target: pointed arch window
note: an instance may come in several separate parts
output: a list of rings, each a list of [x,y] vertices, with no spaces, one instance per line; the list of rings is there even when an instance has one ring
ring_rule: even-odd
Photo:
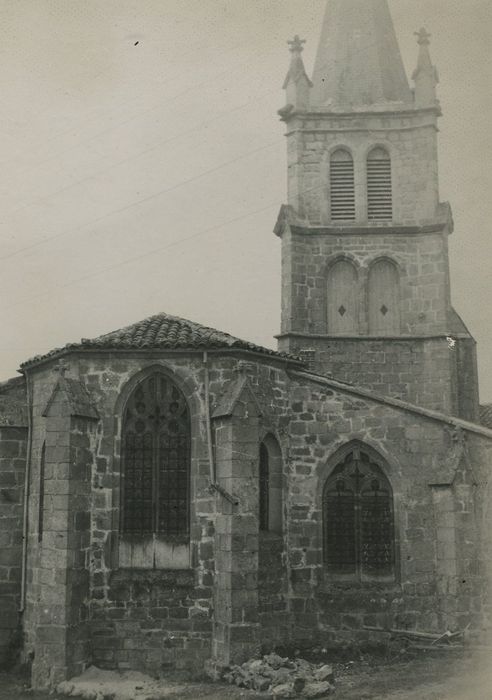
[[[323,498],[324,560],[329,573],[337,576],[360,580],[393,580],[395,572],[395,554],[393,498],[391,486],[380,465],[380,461],[363,448],[354,447],[338,462],[324,485]]]
[[[259,526],[260,532],[267,532],[282,533],[282,464],[281,451],[277,441],[272,435],[267,435],[260,444],[259,457]]]
[[[369,333],[375,335],[398,335],[401,331],[400,304],[400,285],[399,272],[395,263],[387,259],[382,259],[377,261],[370,267],[368,281],[369,323]]]
[[[38,516],[38,542],[41,543],[43,538],[44,528],[44,510],[45,488],[45,472],[46,450],[46,442],[43,442],[40,460],[39,483],[39,493]]]
[[[330,208],[332,221],[355,221],[355,197],[354,174],[354,164],[352,156],[346,149],[338,149],[332,153],[330,160]]]
[[[367,193],[368,219],[371,221],[386,221],[391,220],[393,216],[391,160],[388,152],[379,146],[370,151],[367,158]]]
[[[187,539],[189,531],[190,432],[190,419],[188,405],[182,392],[169,378],[159,373],[154,373],[138,384],[127,402],[123,417],[122,438],[122,473],[121,532],[123,536],[152,536],[164,539]]]
[[[335,335],[353,335],[359,333],[358,272],[354,265],[347,260],[339,260],[329,268],[327,283],[327,319],[328,333]]]

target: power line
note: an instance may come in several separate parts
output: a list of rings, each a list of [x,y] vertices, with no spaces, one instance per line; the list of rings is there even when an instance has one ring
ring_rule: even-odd
[[[40,204],[45,200],[55,196],[72,188],[90,181],[121,165],[151,153],[152,151],[187,135],[196,132],[222,118],[237,111],[246,109],[250,105],[255,103],[277,91],[275,90],[270,90],[229,110],[224,111],[209,120],[203,121],[187,130],[179,133],[167,139],[158,142],[151,147],[137,153],[114,163],[109,166],[86,177],[71,183],[66,186],[32,201],[10,212],[11,216],[33,205]],[[35,246],[41,245],[44,241],[48,242],[53,238],[49,237],[30,246],[24,247],[17,250],[4,256],[0,256],[0,261],[13,257]]]
[[[188,179],[175,184],[132,203],[111,211],[99,217],[68,231],[61,232],[13,252],[9,255],[0,258],[0,260],[4,260],[33,249],[52,241],[58,239],[71,235],[83,229],[97,224],[114,215],[116,215],[154,199],[198,180],[206,176],[218,171],[227,166],[244,159],[254,154],[279,144],[281,139],[276,139],[255,149],[249,151]]]
[[[63,151],[25,168],[18,173],[21,175],[28,170],[39,167],[73,151],[80,147],[88,144],[104,135],[129,123],[145,115],[162,107],[168,107],[168,105],[185,95],[204,86],[217,81],[227,75],[232,75],[236,72],[242,69],[242,64],[233,69],[229,68],[204,81],[190,86],[176,95],[163,101],[154,104],[152,107],[141,110],[129,118],[110,127],[92,136],[85,140],[80,141],[76,144]],[[250,43],[246,41],[218,54],[220,56]],[[180,80],[183,76],[177,76],[161,83],[160,87],[170,82]],[[49,138],[48,142],[55,140],[61,135]],[[61,136],[73,130],[71,129],[62,133]],[[263,55],[266,56],[271,52],[267,51]],[[109,113],[116,109],[113,107]]]
[[[206,235],[222,228],[268,210],[274,206],[278,206],[278,200],[274,200],[267,205],[230,219],[212,227],[208,227],[188,236],[134,256],[129,257],[124,260],[73,280],[62,285],[57,285],[48,291],[26,299],[21,300],[3,310],[6,311],[29,302],[48,296],[59,289],[63,289],[93,278],[112,270],[125,266],[133,262],[138,261],[199,237]],[[320,189],[325,186],[322,184],[300,191],[302,195]]]

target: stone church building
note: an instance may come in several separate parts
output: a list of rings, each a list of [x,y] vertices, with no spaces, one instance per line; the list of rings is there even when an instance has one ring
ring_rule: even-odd
[[[49,687],[89,666],[161,672],[171,669],[203,670],[206,661],[223,665],[248,658],[260,649],[321,640],[326,645],[379,643],[385,635],[367,627],[441,632],[463,630],[482,638],[489,628],[492,611],[487,589],[492,547],[492,410],[479,406],[475,341],[451,304],[447,243],[453,229],[451,207],[439,200],[437,154],[439,103],[436,97],[437,73],[429,55],[429,36],[423,28],[417,35],[419,59],[409,87],[386,0],[329,0],[312,77],[306,75],[299,36],[290,41],[291,62],[285,82],[286,104],[279,112],[286,129],[288,164],[288,203],[282,206],[274,229],[282,250],[282,309],[277,352],[163,312],[98,338],[69,345],[22,363],[19,376],[0,385],[0,661],[5,662],[17,652],[31,663],[34,687]]]

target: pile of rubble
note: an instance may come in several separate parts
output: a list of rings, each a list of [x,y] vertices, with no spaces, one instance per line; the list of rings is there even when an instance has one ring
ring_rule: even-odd
[[[335,691],[333,668],[329,665],[314,664],[302,659],[291,660],[272,653],[265,656],[261,659],[251,660],[240,665],[230,667],[222,674],[222,679],[231,684],[261,692],[269,692],[273,698],[323,698]]]

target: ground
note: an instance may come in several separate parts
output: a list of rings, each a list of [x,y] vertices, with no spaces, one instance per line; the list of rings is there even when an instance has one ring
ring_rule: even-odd
[[[366,656],[353,661],[335,665],[337,684],[334,700],[492,700],[492,672],[491,668],[492,648],[479,650],[472,658],[470,652],[441,651],[437,652],[421,652],[416,656],[409,657],[408,653],[401,658],[379,658]],[[164,683],[167,698],[173,699],[182,698],[188,700],[199,698],[203,700],[263,700],[269,696],[226,685],[203,682],[185,682],[175,679]],[[62,696],[30,691],[23,680],[11,674],[0,674],[0,700],[61,700]]]

